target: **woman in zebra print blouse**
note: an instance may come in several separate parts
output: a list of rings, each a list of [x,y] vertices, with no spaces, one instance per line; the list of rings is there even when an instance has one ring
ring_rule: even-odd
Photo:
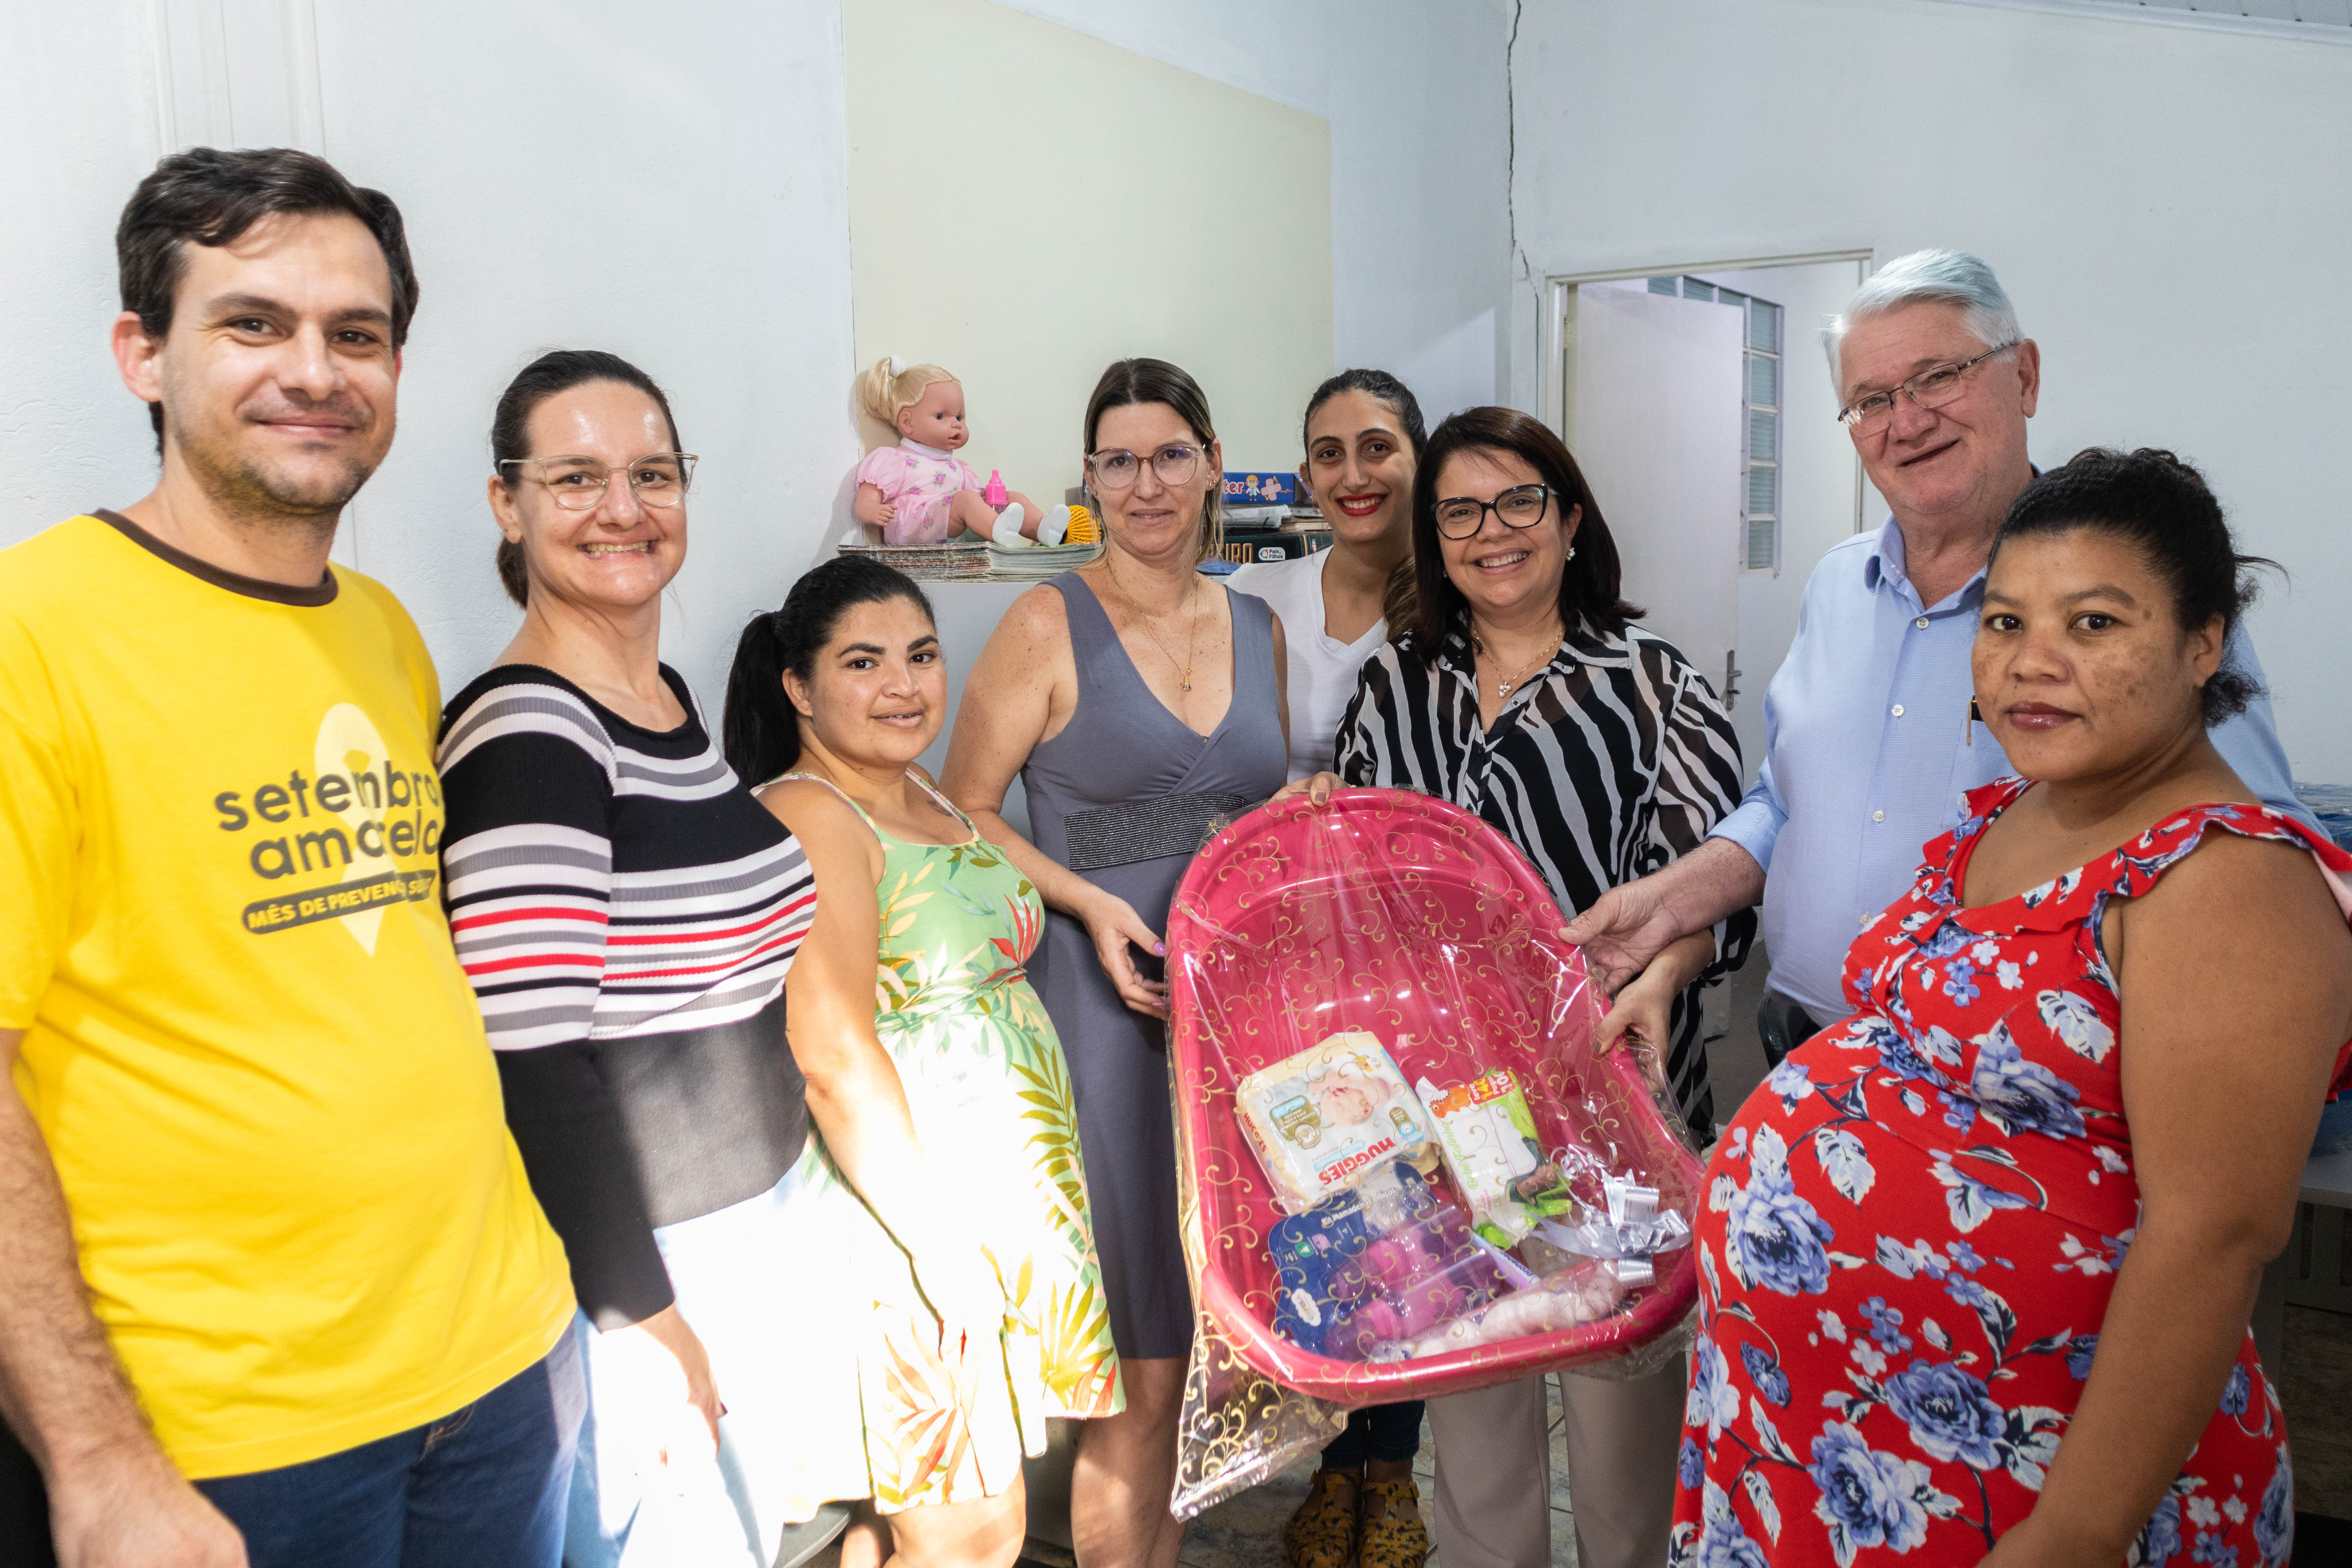
[[[1603,892],[1692,851],[1741,797],[1741,767],[1735,733],[1710,688],[1672,646],[1629,622],[1642,612],[1622,601],[1618,551],[1572,455],[1539,420],[1492,406],[1453,415],[1433,435],[1416,477],[1413,521],[1419,602],[1415,622],[1367,662],[1338,736],[1336,772],[1346,784],[1405,788],[1445,798],[1491,822],[1529,858],[1570,918]],[[1547,1410],[1541,1376],[1430,1402],[1437,1453],[1437,1556],[1451,1568],[1534,1568],[1549,1561]],[[1670,1521],[1683,1387],[1678,1369],[1628,1382],[1561,1378],[1580,1561],[1591,1568],[1663,1561]],[[1651,1046],[1685,1120],[1704,1136],[1713,1121],[1700,1033],[1700,989],[1743,959],[1755,920],[1748,910],[1670,946],[1616,997],[1610,1026]]]

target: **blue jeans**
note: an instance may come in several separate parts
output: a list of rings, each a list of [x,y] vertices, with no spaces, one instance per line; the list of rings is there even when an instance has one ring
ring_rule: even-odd
[[[560,1568],[567,1497],[585,1399],[576,1339],[567,1331],[545,1358],[473,1403],[436,1422],[312,1461],[266,1471],[200,1481],[197,1488],[244,1533],[251,1568]]]
[[[1408,1461],[1418,1456],[1424,1403],[1413,1401],[1370,1407],[1350,1412],[1345,1430],[1322,1450],[1321,1468],[1336,1469],[1355,1469],[1370,1459],[1391,1462]]]

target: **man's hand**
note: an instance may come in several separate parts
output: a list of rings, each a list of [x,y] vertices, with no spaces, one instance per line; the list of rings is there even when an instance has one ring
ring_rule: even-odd
[[[49,1478],[53,1537],[61,1568],[246,1568],[248,1561],[241,1534],[152,1444],[143,1442],[84,1460]]]
[[[1754,858],[1738,844],[1720,838],[1708,840],[1684,858],[1653,874],[1609,889],[1569,923],[1566,936],[1583,950],[1590,972],[1606,993],[1613,994],[1643,971],[1674,941],[1706,930],[1761,899],[1766,875]]]
[[[1567,938],[1582,949],[1589,971],[1604,992],[1613,995],[1644,970],[1667,945],[1685,934],[1659,892],[1661,873],[1612,888],[1568,924]]]
[[[102,1328],[91,1312],[61,1185],[45,1141],[10,1079],[23,1031],[0,1028],[0,1410],[42,1467],[51,1502],[51,1534],[62,1568],[245,1568],[247,1559],[240,1533],[192,1486],[156,1446]]]

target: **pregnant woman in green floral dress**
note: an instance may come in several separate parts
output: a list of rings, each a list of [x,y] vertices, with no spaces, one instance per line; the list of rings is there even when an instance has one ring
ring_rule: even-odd
[[[1024,1535],[1020,1458],[1044,1451],[1046,1418],[1108,1416],[1124,1406],[1090,1224],[1068,1073],[1060,1043],[1022,967],[1038,941],[1044,908],[1035,889],[911,764],[942,727],[947,684],[929,602],[907,577],[874,563],[842,558],[814,570],[744,632],[730,682],[724,732],[729,762],[743,778],[771,780],[760,798],[801,837],[817,882],[817,912],[786,992],[788,1027],[820,1130],[804,1161],[806,1300],[779,1304],[780,1329],[808,1341],[807,1426],[794,1492],[809,1510],[830,1499],[870,1499],[844,1546],[844,1568],[875,1568],[899,1552],[924,1563],[1009,1566]],[[898,1137],[866,1142],[865,1130],[902,1117],[921,1153],[909,1169]],[[824,1093],[858,1100],[856,1116],[827,1118]]]

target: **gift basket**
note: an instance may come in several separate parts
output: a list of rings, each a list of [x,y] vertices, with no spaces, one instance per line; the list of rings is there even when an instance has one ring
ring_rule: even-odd
[[[1633,1376],[1661,1367],[1685,1345],[1697,1280],[1689,1229],[1703,1178],[1685,1132],[1627,1052],[1594,1053],[1592,1030],[1604,1006],[1544,882],[1496,829],[1451,804],[1402,791],[1351,788],[1317,806],[1300,797],[1250,813],[1207,842],[1176,893],[1168,925],[1171,1043],[1184,1239],[1199,1321],[1184,1397],[1174,1512],[1185,1519],[1300,1458],[1335,1436],[1349,1408],[1461,1392],[1555,1369]]]

